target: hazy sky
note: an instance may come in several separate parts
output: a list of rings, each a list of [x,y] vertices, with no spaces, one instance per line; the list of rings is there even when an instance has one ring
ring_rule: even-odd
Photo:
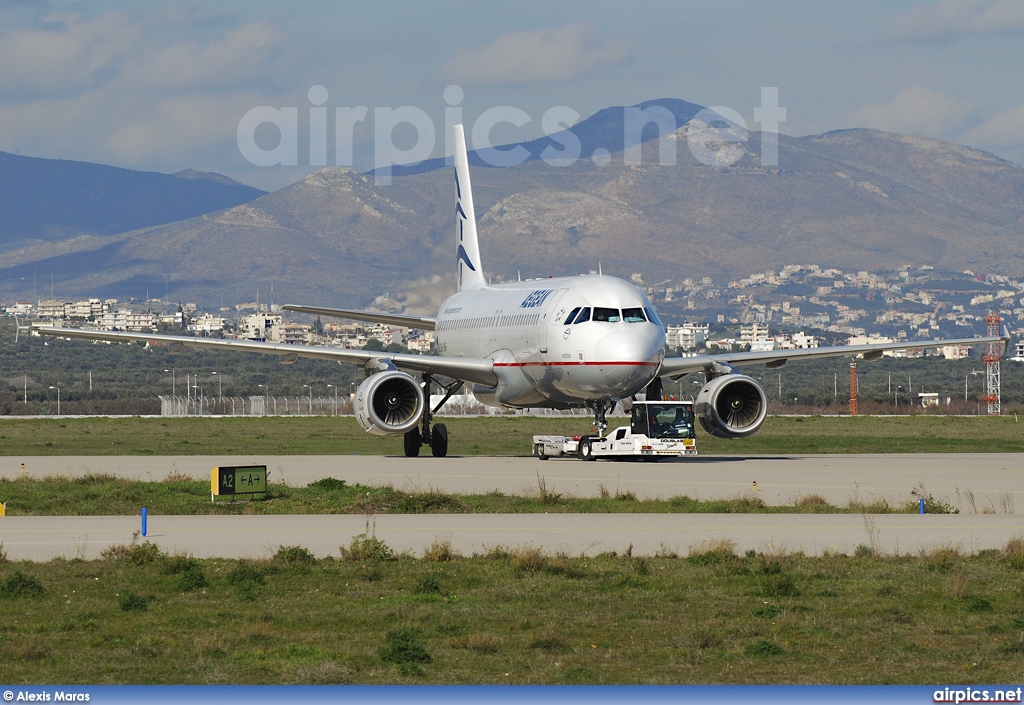
[[[335,109],[366,106],[371,120],[375,110],[411,106],[425,112],[439,129],[436,154],[442,150],[446,87],[454,83],[463,89],[462,120],[471,125],[483,111],[505,104],[523,110],[532,120],[520,129],[495,130],[495,141],[542,135],[541,116],[552,107],[565,105],[585,117],[604,107],[669,97],[736,110],[752,129],[763,86],[776,86],[788,116],[780,131],[803,136],[857,125],[942,138],[983,149],[1024,165],[1024,0],[888,0],[875,2],[634,0],[628,9],[619,3],[525,1],[500,4],[443,0],[428,2],[232,2],[208,0],[196,5],[112,0],[77,3],[0,0],[0,150],[42,157],[77,159],[169,173],[188,167],[224,173],[264,189],[279,188],[311,171],[309,143],[310,87],[325,86],[316,98],[327,108],[328,164],[335,164]],[[257,167],[243,157],[236,138],[241,117],[256,107],[297,108],[297,165]],[[372,124],[359,123],[354,135],[356,168],[369,169],[375,157]],[[255,133],[258,144],[267,149],[277,142],[277,129],[264,124]],[[395,132],[398,145],[416,136],[409,128]]]

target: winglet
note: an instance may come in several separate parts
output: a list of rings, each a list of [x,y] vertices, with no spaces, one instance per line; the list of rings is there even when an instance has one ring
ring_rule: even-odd
[[[457,290],[483,288],[486,283],[481,264],[474,206],[472,196],[467,150],[463,125],[454,125],[454,151],[456,192],[457,286]]]

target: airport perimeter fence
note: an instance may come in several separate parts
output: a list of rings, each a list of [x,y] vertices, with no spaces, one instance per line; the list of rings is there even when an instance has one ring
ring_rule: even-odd
[[[200,396],[196,397],[166,396],[160,395],[161,416],[175,417],[198,416],[299,416],[322,415],[327,416],[352,414],[352,405],[348,398],[296,396],[282,396],[214,397]]]
[[[353,414],[352,402],[348,397],[290,396],[250,396],[246,397],[170,396],[160,395],[162,417],[220,416],[349,416]],[[592,412],[586,408],[565,410],[543,409],[529,409],[511,410],[485,406],[469,395],[457,395],[448,400],[437,416],[517,415],[534,416],[591,416]],[[438,395],[431,395],[431,408],[436,408],[442,397]]]

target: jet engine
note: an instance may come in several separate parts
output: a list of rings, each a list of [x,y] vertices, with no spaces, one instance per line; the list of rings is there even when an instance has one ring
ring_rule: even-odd
[[[416,427],[422,415],[425,404],[424,392],[420,384],[410,375],[397,370],[392,370],[373,374],[365,379],[357,389],[353,405],[356,418],[360,426],[366,431],[379,435],[403,434]]]
[[[696,398],[695,412],[704,430],[711,435],[723,438],[746,437],[757,432],[765,420],[767,411],[767,400],[764,390],[756,380],[744,375],[732,373],[713,378],[703,387]]]

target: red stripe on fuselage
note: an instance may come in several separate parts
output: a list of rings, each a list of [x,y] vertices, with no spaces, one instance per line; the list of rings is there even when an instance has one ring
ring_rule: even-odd
[[[514,367],[537,366],[643,366],[655,366],[660,363],[651,361],[647,362],[636,362],[622,361],[598,362],[559,361],[553,362],[498,362],[494,363],[493,367]]]

